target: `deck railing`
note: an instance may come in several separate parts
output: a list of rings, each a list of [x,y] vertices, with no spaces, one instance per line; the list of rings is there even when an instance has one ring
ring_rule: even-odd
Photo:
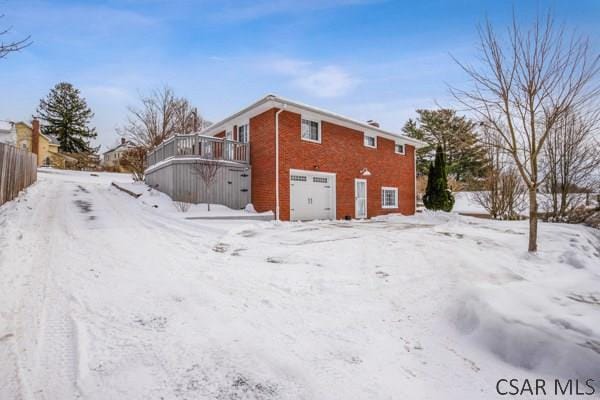
[[[220,160],[236,162],[245,164],[249,164],[249,144],[222,138],[194,134],[192,135],[176,135],[166,140],[148,154],[148,161],[147,166],[149,167],[162,161],[174,157],[195,157],[212,160]]]

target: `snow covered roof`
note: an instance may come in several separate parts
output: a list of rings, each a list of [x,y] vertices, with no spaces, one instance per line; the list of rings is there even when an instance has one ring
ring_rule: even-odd
[[[56,136],[52,135],[48,135],[41,133],[39,134],[48,140],[50,144],[56,145],[60,145],[60,143],[57,138]]]
[[[7,133],[12,131],[14,126],[14,125],[15,124],[10,121],[4,120],[0,120],[0,132]]]
[[[327,110],[308,105],[272,94],[268,94],[249,106],[201,131],[202,134],[211,135],[223,129],[224,125],[249,112],[262,106],[266,105],[279,108],[288,106],[330,118],[331,119],[349,125],[358,130],[373,132],[381,136],[393,139],[400,139],[404,142],[418,148],[426,146],[426,143],[399,133],[388,131],[361,121],[356,120]]]
[[[107,150],[101,154],[106,154],[120,149],[121,148],[128,148],[133,147],[135,146],[133,142],[129,141],[125,141],[124,143],[122,142],[120,143],[116,146]]]

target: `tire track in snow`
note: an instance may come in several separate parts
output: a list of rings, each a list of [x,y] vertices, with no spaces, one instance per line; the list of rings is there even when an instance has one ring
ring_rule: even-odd
[[[74,204],[70,204],[70,191],[71,185],[61,184],[56,192],[52,206],[44,205],[50,209],[46,229],[47,248],[43,249],[46,262],[43,304],[39,322],[40,329],[37,341],[35,373],[34,381],[37,389],[34,393],[35,398],[40,400],[63,399],[75,399],[81,397],[78,391],[76,382],[77,376],[77,352],[75,326],[70,312],[71,308],[67,296],[69,282],[68,265],[71,261],[70,257],[60,257],[55,250],[68,251],[72,244],[70,240],[66,242],[65,238],[74,238],[68,234],[68,224],[72,223]]]

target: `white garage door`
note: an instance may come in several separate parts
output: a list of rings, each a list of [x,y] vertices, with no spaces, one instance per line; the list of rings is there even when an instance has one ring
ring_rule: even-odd
[[[290,170],[290,206],[291,220],[335,219],[335,175],[327,173],[317,173],[309,171],[295,170]]]

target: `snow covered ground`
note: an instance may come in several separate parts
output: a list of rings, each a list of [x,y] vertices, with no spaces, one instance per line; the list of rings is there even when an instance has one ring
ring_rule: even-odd
[[[368,221],[295,223],[183,220],[153,208],[109,185],[114,180],[129,182],[127,175],[82,173],[48,170],[39,174],[39,181],[17,200],[0,207],[0,399],[470,399],[495,398],[496,380],[507,377],[600,378],[600,235],[597,231],[577,225],[541,224],[539,254],[529,256],[526,251],[526,222],[499,222],[440,213],[406,217],[389,217]]]
[[[247,205],[246,209],[238,210],[232,209],[220,204],[210,204],[210,212],[209,207],[206,203],[196,204],[177,202],[173,202],[169,196],[161,192],[150,187],[142,182],[117,182],[112,183],[125,190],[130,194],[138,197],[143,206],[154,208],[163,215],[170,214],[172,218],[202,219],[203,218],[252,218],[270,220],[274,219],[274,213],[271,211],[257,213],[251,205]]]
[[[454,192],[455,202],[454,206],[452,210],[454,212],[465,214],[488,214],[484,207],[479,204],[475,199],[475,192]],[[538,196],[539,209],[541,213],[551,208],[551,198],[549,194],[540,193]],[[586,202],[586,194],[570,194],[571,198],[572,206],[585,206]],[[528,216],[528,210],[529,202],[526,197],[518,212],[524,216]],[[589,196],[590,202],[589,207],[597,207],[597,201],[596,201],[598,194],[592,194]]]
[[[453,207],[452,211],[457,213],[474,214],[488,214],[488,212],[479,204],[475,201],[473,196],[473,192],[455,192],[453,194],[455,198],[455,203]]]

